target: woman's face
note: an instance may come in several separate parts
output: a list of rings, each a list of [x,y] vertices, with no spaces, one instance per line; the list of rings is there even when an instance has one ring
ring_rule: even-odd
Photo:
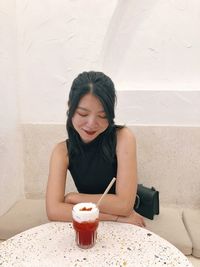
[[[90,142],[95,139],[98,135],[105,131],[109,124],[107,118],[106,119],[106,114],[101,103],[97,97],[89,93],[82,97],[72,118],[72,122],[73,126],[75,129],[79,134],[82,140],[86,143]]]

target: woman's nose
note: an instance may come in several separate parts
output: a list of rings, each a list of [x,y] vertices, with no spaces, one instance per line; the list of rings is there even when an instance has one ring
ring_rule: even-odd
[[[87,125],[87,126],[91,128],[96,126],[97,125],[97,121],[96,117],[92,116],[90,116],[89,118],[88,116]]]

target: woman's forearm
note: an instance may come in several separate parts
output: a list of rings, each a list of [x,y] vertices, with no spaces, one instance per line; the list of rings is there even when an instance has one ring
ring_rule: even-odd
[[[48,219],[52,221],[56,221],[71,222],[72,220],[72,212],[73,204],[65,203],[59,203],[54,207],[52,207],[48,209],[47,210]],[[109,214],[101,213],[101,211],[99,217],[100,221],[116,221],[118,217],[118,216],[111,214]]]
[[[59,221],[68,222],[72,221],[72,212],[73,204],[65,203],[58,203],[54,205],[47,205],[47,215],[49,220],[54,221]]]
[[[109,194],[105,195],[101,202],[100,207],[100,212],[107,214],[112,214],[116,216],[129,216],[132,211],[133,207],[133,203],[128,203],[124,201],[118,196],[114,194]],[[97,203],[100,198],[103,194],[87,194],[75,193],[71,192],[73,193],[68,193],[65,197],[65,202],[72,204],[76,204],[82,202],[90,202]]]
[[[101,213],[100,211],[99,220],[102,221],[117,221],[117,220],[119,216],[118,216],[111,214]]]

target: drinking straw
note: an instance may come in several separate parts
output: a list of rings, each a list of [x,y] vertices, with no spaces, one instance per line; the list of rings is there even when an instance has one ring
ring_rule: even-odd
[[[106,195],[113,184],[115,182],[116,178],[114,177],[109,184],[104,192],[101,197],[98,201],[96,205],[98,208],[104,196]]]

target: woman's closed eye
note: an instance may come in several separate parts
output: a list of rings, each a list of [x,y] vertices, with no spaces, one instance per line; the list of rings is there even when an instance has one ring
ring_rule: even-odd
[[[99,118],[103,119],[107,119],[106,115],[98,115]]]
[[[87,113],[83,113],[77,112],[78,115],[82,117],[85,117],[89,115]]]
[[[90,114],[82,112],[81,112],[77,112],[78,115],[82,117],[86,117]],[[104,114],[100,115],[100,113],[97,117],[101,119],[107,119],[106,115]]]

